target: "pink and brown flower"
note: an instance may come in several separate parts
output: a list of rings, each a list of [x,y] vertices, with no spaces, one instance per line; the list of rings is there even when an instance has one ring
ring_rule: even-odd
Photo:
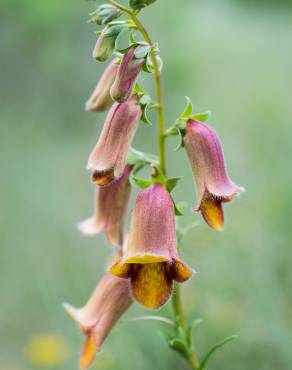
[[[128,101],[121,103],[115,103],[109,112],[99,139],[89,158],[87,166],[88,169],[92,170],[92,179],[95,184],[100,185],[106,185],[121,176],[125,168],[127,153],[135,132],[142,113],[140,106],[137,102],[137,98],[134,94]]]
[[[83,308],[77,309],[68,304],[64,304],[64,307],[72,318],[76,321],[85,337],[85,341],[83,347],[80,360],[80,369],[87,369],[93,362],[98,351],[100,351],[101,346],[113,327],[119,319],[130,306],[132,302],[129,284],[127,280],[116,277],[109,273],[107,273],[98,284],[93,294]]]
[[[127,165],[121,177],[104,186],[95,186],[95,208],[94,215],[90,218],[80,223],[78,226],[81,232],[88,235],[95,235],[103,230],[109,242],[116,246],[122,246],[124,238],[124,227],[131,190],[131,186],[129,181],[129,177],[132,169],[131,165]]]
[[[124,256],[113,263],[110,267],[110,272],[117,276],[130,279],[132,293],[135,299],[144,305],[150,308],[158,308],[167,302],[173,290],[173,280],[183,282],[189,279],[192,274],[192,270],[178,257],[177,248],[174,209],[172,201],[168,192],[162,184],[156,183],[139,193],[136,202],[133,212],[129,234],[124,250]]]
[[[222,229],[224,225],[224,215],[222,203],[229,202],[240,192],[241,188],[232,182],[228,175],[225,163],[223,151],[220,140],[214,129],[207,125],[199,121],[189,119],[187,123],[184,139],[184,143],[187,154],[190,161],[196,184],[198,202],[195,210],[200,212],[208,225],[218,230]]]

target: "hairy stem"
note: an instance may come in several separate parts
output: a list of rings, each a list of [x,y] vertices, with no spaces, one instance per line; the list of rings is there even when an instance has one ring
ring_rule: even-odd
[[[158,114],[158,124],[159,128],[158,137],[158,142],[160,165],[161,170],[164,175],[166,175],[165,141],[166,137],[165,132],[165,120],[162,90],[161,77],[158,62],[157,64],[156,53],[154,49],[154,45],[145,27],[137,17],[135,12],[119,3],[114,0],[106,0],[111,4],[121,11],[125,13],[130,17],[145,40],[151,47],[151,57],[154,73],[156,90],[156,94]],[[176,321],[176,326],[183,328],[186,332],[187,328],[187,325],[181,299],[180,286],[176,282],[175,287],[175,294],[173,294],[172,301],[173,309]],[[190,366],[193,370],[197,370],[199,366],[198,357],[193,349],[188,359],[187,359]]]

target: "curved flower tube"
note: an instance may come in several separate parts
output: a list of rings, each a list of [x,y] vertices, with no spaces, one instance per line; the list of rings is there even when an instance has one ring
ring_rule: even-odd
[[[102,344],[113,327],[126,310],[129,308],[132,302],[129,285],[128,281],[119,278],[107,273],[99,282],[93,294],[83,308],[77,309],[68,304],[64,304],[64,307],[72,318],[76,321],[85,337],[85,341],[83,347],[80,360],[80,369],[87,369],[93,362],[97,352],[99,352]]]
[[[200,212],[208,225],[214,229],[221,230],[224,226],[224,214],[222,204],[230,201],[240,192],[241,188],[234,184],[229,177],[226,167],[224,157],[222,146],[219,138],[214,129],[199,121],[189,119],[187,123],[184,139],[184,143],[187,154],[190,161],[196,184],[197,196],[198,199],[196,208],[194,210]]]
[[[111,88],[110,93],[113,100],[120,102],[127,100],[131,94],[135,83],[143,65],[144,59],[135,59],[135,48],[132,48],[124,55],[120,65],[114,82]]]
[[[140,107],[137,103],[137,99],[135,95],[133,95],[130,100],[123,103],[115,103],[109,112],[99,139],[88,160],[87,168],[93,171],[92,176],[93,182],[98,185],[106,185],[115,179],[121,176],[125,168],[128,149],[131,143],[141,116],[142,112]]]
[[[173,281],[183,282],[189,279],[192,274],[192,270],[180,260],[177,251],[174,210],[173,204],[169,194],[162,184],[155,183],[139,193],[134,207],[128,239],[124,249],[124,253],[123,257],[113,263],[110,267],[110,272],[117,276],[130,279],[132,293],[135,299],[144,305],[150,308],[157,308],[166,303],[172,293]]]
[[[124,238],[124,227],[131,190],[131,186],[129,181],[129,177],[132,169],[131,165],[127,165],[121,177],[105,186],[96,186],[95,193],[95,209],[93,217],[90,218],[78,224],[78,227],[81,232],[88,235],[95,235],[103,230],[109,242],[116,246],[122,246]]]
[[[110,89],[113,83],[118,69],[118,65],[116,63],[116,58],[108,65],[97,84],[92,94],[85,104],[85,110],[95,112],[102,112],[107,110],[113,105],[113,101],[110,95]]]

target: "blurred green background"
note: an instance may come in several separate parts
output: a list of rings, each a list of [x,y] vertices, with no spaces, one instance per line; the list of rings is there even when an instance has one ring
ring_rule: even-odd
[[[171,139],[168,146],[169,174],[185,176],[175,194],[177,201],[187,200],[189,204],[182,225],[196,220],[198,226],[189,232],[182,257],[199,273],[182,288],[188,319],[202,317],[205,321],[195,335],[198,352],[202,355],[206,349],[225,336],[236,333],[241,337],[219,351],[210,362],[209,370],[241,370],[252,369],[287,370],[292,368],[291,221],[292,90],[292,7],[290,1],[190,0],[160,0],[143,12],[142,18],[159,44],[164,61],[163,80],[168,126],[172,123],[185,106],[184,95],[191,96],[197,111],[211,109],[213,113],[210,121],[222,138],[231,177],[248,190],[231,205],[225,206],[227,223],[223,234],[209,229],[198,215],[189,211],[195,202],[194,185],[185,153],[173,151],[177,140]],[[60,306],[64,300],[78,306],[83,305],[103,272],[110,251],[102,236],[84,239],[77,231],[74,224],[91,214],[93,189],[85,168],[87,157],[98,137],[105,115],[84,113],[83,106],[104,67],[90,58],[95,39],[94,26],[86,24],[87,14],[95,8],[94,2],[79,0],[22,1],[2,0],[0,7],[0,57],[1,187],[0,241],[1,245],[0,370],[76,369],[82,336]],[[108,338],[93,368],[97,370],[124,369],[146,370],[188,369],[179,356],[169,350],[163,337],[164,327],[158,322],[127,322],[126,318],[152,313],[135,304]],[[134,147],[149,151],[156,150],[155,128],[142,125],[134,140]],[[168,304],[159,314],[171,315],[171,308]],[[142,76],[146,86],[150,86],[151,76]]]

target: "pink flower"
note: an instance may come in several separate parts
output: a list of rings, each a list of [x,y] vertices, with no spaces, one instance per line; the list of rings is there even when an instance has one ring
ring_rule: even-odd
[[[140,106],[138,105],[136,96],[132,96],[131,99],[123,103],[115,103],[109,112],[99,139],[88,160],[87,168],[93,171],[92,178],[97,185],[105,185],[122,175],[125,167],[127,153],[135,132],[142,113]]]
[[[107,273],[98,284],[93,294],[83,308],[77,309],[68,304],[63,305],[72,318],[76,321],[86,338],[84,343],[80,361],[80,369],[87,369],[93,362],[97,352],[99,352],[102,344],[113,327],[126,310],[128,309],[132,302],[129,285],[128,281],[119,278]]]
[[[174,209],[172,201],[169,194],[162,184],[156,183],[139,193],[133,212],[131,224],[128,239],[124,249],[124,253],[123,257],[113,263],[110,267],[110,272],[117,276],[130,279],[133,296],[141,303],[150,308],[157,308],[163,305],[169,298],[172,292],[173,280],[183,282],[189,279],[192,274],[190,268],[183,263],[178,256],[177,248]]]
[[[82,222],[78,226],[81,232],[90,235],[96,234],[103,230],[109,242],[116,246],[122,246],[124,238],[124,227],[126,216],[131,190],[131,186],[129,182],[129,178],[131,171],[131,166],[127,165],[121,177],[105,186],[96,186],[95,192],[96,194],[94,216]]]
[[[102,75],[95,88],[92,94],[88,100],[85,105],[85,111],[100,112],[108,110],[112,105],[113,101],[110,95],[110,89],[113,83],[118,69],[118,65],[116,64],[114,59],[107,67]]]
[[[132,48],[125,54],[122,60],[117,73],[114,83],[111,88],[110,92],[112,97],[116,101],[121,102],[127,100],[131,94],[135,83],[139,74],[144,61],[143,59],[135,59],[135,48]]]
[[[195,211],[200,211],[203,217],[209,226],[219,230],[223,228],[224,224],[224,215],[222,207],[222,203],[229,202],[240,192],[240,188],[232,182],[228,175],[224,159],[223,151],[220,140],[214,129],[201,122],[189,119],[187,123],[184,139],[185,148],[190,161],[195,179],[196,185],[198,202]]]

